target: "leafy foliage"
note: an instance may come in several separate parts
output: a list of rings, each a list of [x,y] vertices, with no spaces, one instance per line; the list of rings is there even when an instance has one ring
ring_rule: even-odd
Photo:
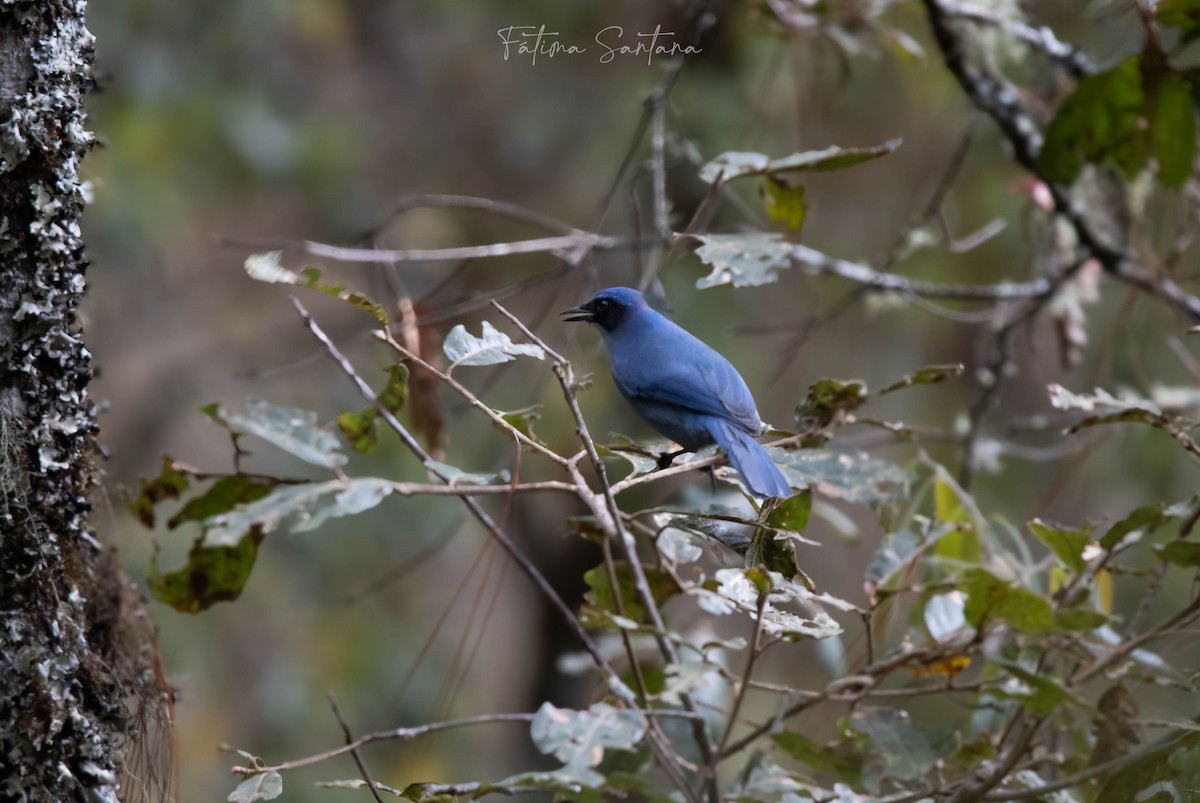
[[[724,182],[747,176],[763,175],[774,177],[785,174],[808,171],[829,171],[847,168],[884,156],[896,150],[901,145],[901,140],[895,139],[878,146],[862,148],[847,148],[831,146],[822,150],[798,153],[778,159],[772,159],[763,154],[750,152],[726,152],[716,157],[702,167],[699,175],[702,182],[711,183],[719,179]]]
[[[221,406],[209,406],[206,410],[213,419],[234,433],[255,435],[311,464],[328,468],[344,465],[349,459],[338,450],[340,443],[333,434],[317,426],[317,416],[314,412],[293,408],[273,405],[261,400],[255,400],[248,403],[244,412]]]
[[[598,787],[604,783],[604,776],[592,769],[601,762],[607,749],[630,750],[641,740],[646,728],[644,717],[636,712],[615,708],[605,703],[594,704],[586,711],[572,711],[559,708],[544,702],[536,714],[531,729],[531,735],[535,744],[543,753],[552,754],[565,765],[553,774],[560,779],[591,787]]]
[[[159,571],[156,556],[152,557],[148,575],[149,587],[155,598],[181,612],[198,613],[218,602],[236,600],[249,578],[255,562],[263,534],[254,528],[234,546],[206,547],[198,540],[190,552],[186,566],[179,570],[164,574]]]
[[[360,292],[347,290],[344,288],[320,282],[320,271],[315,268],[304,268],[300,274],[283,267],[280,262],[282,254],[277,251],[248,256],[244,264],[247,274],[252,278],[262,282],[299,285],[304,286],[345,302],[369,315],[382,325],[386,326],[389,321],[388,317],[382,306]]]
[[[378,445],[378,424],[379,412],[372,406],[357,412],[342,412],[336,421],[343,435],[355,451],[361,454],[365,454]],[[408,366],[403,363],[398,363],[389,369],[388,379],[382,391],[376,394],[380,403],[386,410],[394,415],[399,413],[404,406],[407,396]]]
[[[706,277],[697,280],[696,285],[700,290],[726,284],[731,284],[735,287],[757,286],[778,281],[778,272],[791,266],[790,247],[778,234],[710,234],[696,236],[702,245],[695,252],[703,263],[712,266],[712,272]]]
[[[279,486],[260,499],[206,519],[204,542],[207,546],[237,546],[246,534],[257,528],[265,535],[279,528],[297,532],[314,530],[330,518],[352,515],[372,508],[393,491],[391,482],[375,478],[350,479]]]
[[[508,362],[519,356],[529,356],[541,360],[546,357],[542,347],[531,344],[514,344],[509,336],[496,329],[491,323],[484,321],[480,338],[470,335],[462,324],[455,325],[447,335],[443,343],[443,351],[451,363],[451,369],[457,365],[478,366],[487,366]]]
[[[1196,146],[1195,116],[1187,83],[1159,61],[1146,56],[1132,56],[1111,69],[1082,79],[1071,96],[1061,106],[1046,132],[1046,139],[1038,163],[1052,179],[1067,184],[1074,182],[1085,163],[1109,162],[1127,177],[1132,178],[1152,157],[1158,162],[1159,178],[1167,186],[1178,187],[1191,175]]]

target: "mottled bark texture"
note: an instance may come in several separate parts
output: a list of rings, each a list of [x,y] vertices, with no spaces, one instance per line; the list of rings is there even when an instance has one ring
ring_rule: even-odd
[[[84,1],[0,2],[0,801],[117,801],[121,785],[123,751],[136,742],[130,708],[153,683],[153,639],[115,559],[93,538],[88,520],[94,477],[95,410],[85,391],[93,371],[83,343],[77,309],[85,287],[80,222],[85,190],[79,179],[79,162],[94,140],[86,126],[82,98],[92,82],[92,36],[84,25]]]

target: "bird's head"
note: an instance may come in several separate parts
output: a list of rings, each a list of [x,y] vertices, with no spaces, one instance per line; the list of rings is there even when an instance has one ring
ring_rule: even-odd
[[[639,291],[625,287],[616,287],[602,290],[586,303],[562,312],[563,319],[567,321],[594,323],[606,332],[612,333],[625,321],[639,310],[647,307],[646,301]]]

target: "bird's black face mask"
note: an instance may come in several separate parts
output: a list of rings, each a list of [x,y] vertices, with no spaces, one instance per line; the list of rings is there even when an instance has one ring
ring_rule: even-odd
[[[627,307],[619,301],[601,295],[580,306],[566,310],[561,313],[565,321],[594,323],[609,332],[613,331],[624,319],[629,311]]]

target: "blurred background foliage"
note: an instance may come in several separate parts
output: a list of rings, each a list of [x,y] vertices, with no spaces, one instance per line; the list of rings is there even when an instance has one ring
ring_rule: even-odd
[[[86,308],[88,340],[102,372],[92,391],[101,404],[110,505],[100,525],[124,550],[133,575],[141,578],[157,543],[164,568],[182,563],[194,532],[159,530],[152,540],[124,509],[116,490],[155,472],[165,452],[212,471],[230,469],[229,438],[196,408],[255,397],[321,411],[324,421],[363,405],[298,324],[284,292],[250,281],[241,269],[248,239],[290,238],[354,245],[370,230],[387,247],[445,247],[536,236],[529,226],[465,210],[419,210],[389,217],[398,197],[424,193],[459,193],[519,203],[585,229],[595,225],[643,108],[669,62],[572,56],[504,59],[497,31],[509,25],[541,25],[581,44],[609,24],[628,31],[678,30],[684,11],[672,3],[437,2],[430,0],[225,0],[193,5],[126,0],[91,7],[101,91],[91,98],[91,121],[104,143],[84,164],[96,198],[86,217],[92,285]],[[668,186],[678,231],[704,195],[698,165],[729,149],[779,155],[831,145],[867,146],[902,137],[897,152],[853,169],[805,177],[808,214],[800,241],[829,254],[876,263],[892,251],[970,136],[962,167],[945,197],[943,223],[953,237],[964,237],[1000,217],[1004,231],[964,254],[937,247],[918,250],[893,268],[911,277],[970,283],[1033,276],[1042,268],[1048,235],[1027,183],[990,123],[975,113],[936,55],[919,5],[899,2],[864,26],[859,2],[831,3],[837,30],[783,31],[758,3],[726,2],[670,97]],[[324,693],[335,689],[348,720],[360,732],[433,718],[480,582],[476,573],[404,695],[399,686],[480,548],[483,536],[449,499],[394,497],[364,516],[330,522],[318,532],[267,538],[242,600],[193,617],[153,605],[167,675],[179,693],[177,771],[184,800],[223,799],[229,789],[227,741],[275,761],[308,753],[342,740]],[[759,288],[696,290],[707,268],[683,248],[662,267],[662,297],[675,319],[725,353],[747,378],[765,419],[786,428],[806,387],[820,377],[862,378],[874,388],[924,364],[963,362],[968,379],[888,396],[877,413],[894,421],[954,428],[977,395],[971,379],[990,342],[986,326],[951,321],[914,306],[869,299],[826,321],[855,288],[787,270],[778,283]],[[1075,436],[1065,449],[1002,456],[975,481],[980,507],[1008,519],[1105,520],[1147,502],[1185,499],[1195,488],[1193,468],[1161,431],[1110,426]],[[1075,389],[1196,385],[1170,334],[1181,327],[1163,308],[1102,281],[1100,300],[1085,306],[1088,346],[1079,365],[1065,368],[1053,320],[1043,319],[1018,340],[1020,373],[1005,385],[991,423],[1047,413],[1050,381]],[[494,610],[453,712],[531,711],[542,699],[581,707],[588,691],[554,668],[560,652],[576,648],[522,577],[495,564],[480,604]],[[637,281],[639,255],[617,250],[504,302],[597,381],[581,400],[593,432],[649,436],[612,389],[598,338],[545,315],[586,299],[596,288]],[[373,775],[383,783],[499,777],[539,761],[521,726],[495,725],[373,751]],[[575,603],[597,554],[562,531],[572,510],[562,498],[534,495],[505,512],[521,544]],[[469,263],[405,264],[401,279],[426,314],[556,267],[552,256],[538,255]],[[1140,33],[1128,4],[1041,0],[1028,11],[1105,67],[1138,50]],[[851,539],[813,525],[823,548],[801,548],[801,568],[839,596],[860,600],[864,568],[879,540],[878,524],[846,507],[861,531]],[[474,386],[500,410],[546,402],[538,433],[561,449],[572,441],[571,423],[541,365],[484,369]],[[446,461],[471,471],[500,468],[512,458],[506,438],[447,398]],[[369,378],[389,360],[358,312],[316,297],[305,300]],[[651,204],[646,142],[603,219],[604,232],[633,236]],[[837,658],[809,644],[769,669],[792,684],[820,683]],[[422,468],[385,432],[382,449],[361,460],[363,474],[422,480]],[[867,433],[845,435],[900,463],[924,449],[954,469],[962,457],[958,445],[891,443]],[[1006,40],[990,52],[1016,78],[1050,94],[1053,75],[1036,70],[1019,44]],[[389,285],[374,267],[325,265],[327,275],[387,299]],[[287,801],[324,800],[333,795],[295,780],[354,776],[350,761],[291,778]],[[689,477],[630,501],[638,506],[710,492],[706,479]],[[416,572],[388,579],[430,543],[450,542]],[[252,468],[296,473],[296,466],[252,446]],[[1163,195],[1147,219],[1178,218],[1180,204]],[[736,231],[740,215],[727,203],[712,230]],[[1167,660],[1195,660],[1194,646],[1163,644]],[[428,335],[462,321],[478,332],[478,312],[441,320]],[[1169,585],[1156,606],[1176,608],[1187,587]],[[1166,224],[1138,233],[1151,241],[1174,236]],[[752,184],[738,190],[755,210],[762,207]],[[1195,275],[1195,252],[1188,251],[1178,271]],[[832,727],[832,716],[818,714],[811,727]]]

